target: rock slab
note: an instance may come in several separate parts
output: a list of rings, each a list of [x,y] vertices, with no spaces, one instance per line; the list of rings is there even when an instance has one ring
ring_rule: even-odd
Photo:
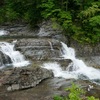
[[[6,87],[7,91],[11,91],[25,89],[33,87],[40,83],[41,81],[46,79],[49,78],[53,77],[53,73],[50,71],[49,71],[46,69],[38,67],[34,68],[15,68],[11,70],[10,69],[10,73],[6,79],[5,77],[5,81],[4,79],[2,84],[4,84],[2,85]]]

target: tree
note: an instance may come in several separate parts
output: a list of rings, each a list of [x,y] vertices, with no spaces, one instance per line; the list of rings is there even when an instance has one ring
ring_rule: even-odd
[[[50,19],[48,20],[56,21],[63,29],[65,34],[68,38],[72,38],[82,43],[82,42],[84,43],[88,42],[89,43],[95,43],[100,42],[100,34],[99,36],[100,28],[99,30],[100,24],[100,4],[99,0],[3,0],[0,3],[2,5],[0,11],[1,15],[0,17],[0,21],[1,23],[6,22],[12,22],[17,20],[17,22],[26,22],[32,26],[34,27],[35,26],[41,21],[45,19],[46,20]]]

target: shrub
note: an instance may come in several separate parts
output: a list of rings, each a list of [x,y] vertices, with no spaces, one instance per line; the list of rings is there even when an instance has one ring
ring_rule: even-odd
[[[83,89],[82,89],[78,86],[73,83],[72,82],[72,86],[66,89],[66,90],[70,92],[68,96],[64,97],[58,96],[54,96],[54,98],[52,99],[57,100],[98,100],[100,99],[96,99],[96,98],[92,96],[88,97],[85,96],[85,93]]]

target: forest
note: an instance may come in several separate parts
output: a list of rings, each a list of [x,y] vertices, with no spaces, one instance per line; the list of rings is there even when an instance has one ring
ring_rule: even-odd
[[[0,0],[0,23],[1,25],[7,22],[11,23],[22,22],[26,23],[32,26],[33,27],[44,20],[50,20],[54,22],[56,22],[62,27],[64,31],[64,35],[70,38],[72,38],[76,40],[81,43],[87,43],[94,44],[100,42],[100,0]]]

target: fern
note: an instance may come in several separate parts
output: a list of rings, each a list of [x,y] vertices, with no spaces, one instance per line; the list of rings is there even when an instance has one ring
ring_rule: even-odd
[[[95,14],[100,12],[100,9],[98,5],[95,4],[93,5],[87,9],[83,11],[82,10],[79,14],[79,16],[81,19],[88,18],[89,18],[95,15]]]

